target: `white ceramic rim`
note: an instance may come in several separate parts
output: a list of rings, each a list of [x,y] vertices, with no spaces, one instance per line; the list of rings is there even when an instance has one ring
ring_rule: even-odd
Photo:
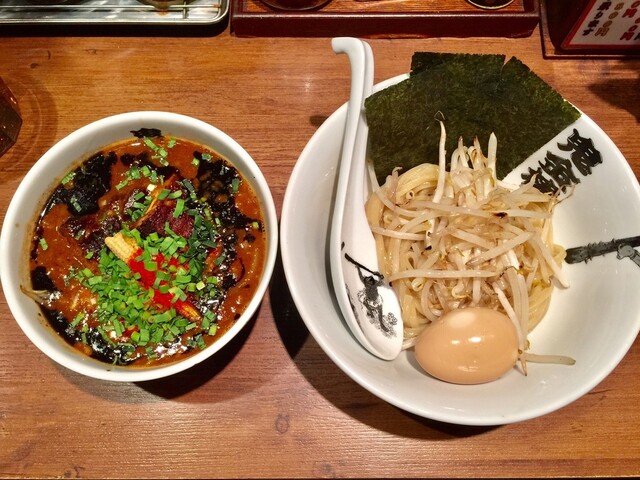
[[[143,127],[159,128],[167,133],[172,133],[162,126],[175,126],[175,130],[186,130],[193,134],[177,135],[210,146],[203,139],[210,138],[224,146],[230,151],[221,153],[226,158],[232,153],[237,156],[241,164],[232,159],[228,159],[253,186],[261,204],[268,238],[263,276],[254,296],[241,316],[225,334],[209,347],[180,361],[156,367],[131,367],[113,366],[82,355],[66,343],[43,319],[32,321],[27,319],[19,306],[25,297],[16,286],[24,280],[24,273],[18,268],[2,268],[1,282],[8,305],[18,324],[26,335],[40,350],[57,363],[78,373],[97,379],[126,382],[136,382],[157,379],[181,372],[207,359],[222,348],[249,322],[261,303],[270,282],[278,252],[278,223],[275,205],[269,186],[255,161],[236,141],[217,128],[203,121],[185,115],[159,111],[141,111],[123,113],[100,119],[78,129],[55,144],[33,165],[19,185],[7,210],[0,237],[0,265],[4,265],[16,248],[22,252],[27,248],[22,241],[15,241],[14,233],[23,227],[26,219],[32,226],[34,218],[25,219],[19,208],[22,204],[29,201],[29,185],[40,177],[47,175],[53,186],[68,170],[71,165],[112,142],[96,145],[56,170],[55,160],[75,145],[92,145],[98,132],[122,129],[126,132]],[[113,142],[127,138],[124,134],[113,139]],[[33,209],[35,213],[42,207],[41,203]],[[63,342],[68,348],[59,348]],[[221,149],[211,147],[217,152]]]

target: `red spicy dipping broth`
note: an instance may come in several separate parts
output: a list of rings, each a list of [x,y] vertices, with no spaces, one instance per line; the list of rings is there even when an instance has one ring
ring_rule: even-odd
[[[31,291],[26,292],[37,300],[52,327],[74,347],[89,356],[116,365],[152,366],[177,361],[210,345],[233,325],[254,295],[264,268],[266,253],[266,235],[260,204],[251,186],[232,164],[206,147],[181,138],[174,138],[154,129],[140,129],[129,139],[109,146],[92,155],[64,177],[47,200],[36,225],[30,257]]]

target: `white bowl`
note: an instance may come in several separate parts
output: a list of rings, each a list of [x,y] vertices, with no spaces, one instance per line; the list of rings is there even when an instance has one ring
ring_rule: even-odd
[[[416,363],[412,352],[403,352],[397,359],[388,362],[374,357],[358,344],[345,324],[333,294],[328,259],[328,234],[346,110],[344,105],[323,123],[304,149],[292,173],[284,200],[281,217],[281,247],[284,269],[293,299],[308,329],[324,351],[343,371],[362,386],[385,401],[420,416],[445,422],[470,425],[498,425],[534,418],[561,408],[591,390],[613,370],[634,342],[640,329],[640,297],[637,293],[640,269],[630,258],[617,259],[615,252],[593,258],[590,262],[562,266],[572,285],[566,290],[555,290],[549,312],[529,337],[532,353],[568,355],[576,360],[575,366],[528,364],[528,377],[515,369],[496,381],[480,385],[454,385],[437,380],[425,374]],[[589,118],[584,115],[532,156],[506,178],[512,182],[518,181],[528,167],[536,168],[548,150],[566,158],[570,153],[558,148],[558,141],[564,143],[575,127],[584,136],[592,139],[603,160],[588,176],[582,176],[572,196],[558,206],[554,218],[555,241],[567,248],[640,235],[640,189],[634,174],[616,146]],[[402,75],[376,85],[376,92],[407,77]]]
[[[10,310],[26,335],[41,351],[60,364],[76,372],[99,379],[133,382],[161,378],[184,370],[210,357],[232,339],[248,322],[261,302],[271,277],[277,253],[278,232],[276,210],[270,190],[257,164],[239,144],[220,130],[202,121],[186,116],[172,113],[148,111],[120,114],[99,120],[83,127],[59,141],[36,162],[20,184],[7,210],[0,239],[0,259],[2,287]],[[144,368],[110,365],[81,354],[66,343],[48,324],[36,303],[21,292],[20,287],[22,283],[29,285],[28,251],[35,220],[52,189],[71,168],[88,155],[115,142],[132,137],[130,132],[144,127],[160,129],[164,133],[187,139],[209,147],[231,162],[252,186],[261,204],[267,235],[267,253],[263,274],[256,292],[242,315],[228,331],[209,347],[180,361],[161,366]]]

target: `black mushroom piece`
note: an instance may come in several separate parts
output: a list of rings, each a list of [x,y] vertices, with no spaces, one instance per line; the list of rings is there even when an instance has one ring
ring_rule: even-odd
[[[117,162],[117,157],[114,152],[106,153],[100,152],[94,155],[79,167],[73,171],[68,184],[61,184],[55,190],[45,208],[44,213],[57,204],[65,203],[70,213],[75,216],[98,212],[99,208],[98,201],[111,187],[112,167]]]
[[[144,128],[144,127],[137,130],[132,130],[131,132],[134,137],[139,138],[157,138],[163,136],[161,130],[154,128]]]
[[[198,196],[206,201],[210,206],[213,212],[220,220],[225,227],[233,227],[238,229],[242,229],[255,222],[261,223],[256,219],[253,219],[243,214],[237,207],[235,203],[233,188],[234,183],[240,181],[240,176],[238,172],[235,168],[231,167],[222,160],[212,162],[200,161],[197,174],[197,178],[199,182]],[[201,159],[202,157],[200,152],[194,152],[194,157]]]

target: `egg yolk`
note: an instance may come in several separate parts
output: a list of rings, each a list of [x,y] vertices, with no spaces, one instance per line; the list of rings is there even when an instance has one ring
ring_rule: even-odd
[[[478,384],[492,381],[502,376],[514,366],[518,357],[518,334],[512,321],[505,315],[492,309],[480,307],[472,307],[453,310],[428,326],[419,337],[415,346],[415,354],[418,363],[427,373],[443,381],[459,384]]]

